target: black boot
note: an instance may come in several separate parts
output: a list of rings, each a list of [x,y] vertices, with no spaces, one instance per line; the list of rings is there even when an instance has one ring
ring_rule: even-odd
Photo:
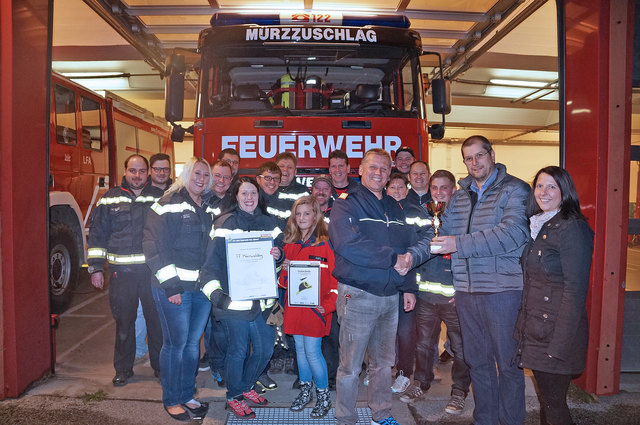
[[[324,417],[329,411],[331,407],[331,402],[329,388],[323,389],[316,389],[316,403],[310,415],[313,418],[317,418]]]
[[[312,382],[301,382],[300,388],[300,392],[296,398],[291,405],[290,410],[295,411],[300,411],[304,409],[306,405],[312,401],[312,389],[313,385]]]

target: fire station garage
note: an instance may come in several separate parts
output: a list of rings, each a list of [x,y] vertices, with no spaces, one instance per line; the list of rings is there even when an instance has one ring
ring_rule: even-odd
[[[539,168],[553,164],[567,169],[574,180],[584,215],[595,233],[587,306],[589,330],[586,370],[572,382],[590,400],[634,393],[640,405],[640,109],[640,17],[636,1],[578,0],[362,1],[162,0],[12,0],[0,5],[0,176],[0,400],[1,423],[45,423],[45,408],[24,407],[54,397],[80,401],[55,423],[126,423],[141,409],[140,424],[169,420],[160,407],[163,392],[147,364],[136,364],[133,382],[122,389],[112,387],[114,322],[110,312],[108,290],[91,287],[86,248],[89,217],[101,196],[123,179],[123,160],[135,152],[147,157],[160,152],[171,157],[171,178],[179,175],[186,160],[195,155],[213,163],[221,149],[232,148],[240,153],[240,174],[254,175],[259,165],[286,151],[298,157],[297,181],[310,187],[313,176],[328,172],[328,153],[339,148],[350,156],[351,175],[356,176],[364,151],[377,146],[393,154],[402,146],[411,146],[416,158],[427,162],[432,170],[447,169],[459,180],[468,174],[459,152],[465,138],[479,133],[491,141],[498,161],[512,174],[530,184]],[[223,412],[225,394],[202,372],[197,376],[198,397],[221,407],[203,423],[236,423]],[[419,406],[409,409],[395,397],[393,411],[402,423],[448,423]],[[293,399],[292,378],[276,375],[280,388],[270,392],[274,413]],[[427,399],[437,403],[448,396],[447,377],[439,389],[431,390]],[[527,371],[527,396],[537,405],[531,375]],[[255,423],[302,423],[288,417]],[[622,420],[582,421],[576,423],[640,423]],[[361,385],[362,412],[366,412],[366,392]],[[463,423],[470,423],[472,408],[467,406]],[[8,411],[23,415],[19,422]]]

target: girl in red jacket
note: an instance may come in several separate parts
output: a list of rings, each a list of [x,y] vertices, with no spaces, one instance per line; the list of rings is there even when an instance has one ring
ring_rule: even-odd
[[[327,366],[321,350],[322,337],[328,335],[331,327],[332,312],[336,310],[337,282],[332,275],[334,264],[334,254],[329,242],[328,228],[318,203],[312,196],[304,196],[295,201],[284,234],[284,250],[286,258],[279,282],[280,286],[288,288],[288,268],[290,260],[305,261],[317,261],[321,262],[320,275],[320,305],[313,307],[291,307],[288,303],[288,292],[285,297],[284,324],[284,332],[293,336],[295,341],[300,383],[300,392],[289,408],[293,411],[299,411],[312,401],[312,377],[316,387],[316,403],[310,415],[315,418],[326,416],[332,404],[329,395]]]

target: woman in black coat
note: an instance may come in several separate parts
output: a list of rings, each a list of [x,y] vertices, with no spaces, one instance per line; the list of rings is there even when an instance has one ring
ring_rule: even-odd
[[[522,255],[521,261],[524,274],[524,286],[522,300],[514,335],[519,344],[518,350],[519,366],[533,371],[541,404],[541,423],[552,425],[569,425],[573,423],[566,401],[566,393],[572,377],[582,373],[585,367],[588,338],[587,312],[585,306],[589,283],[589,277],[593,247],[593,233],[581,211],[575,187],[569,173],[562,168],[551,166],[542,169],[536,174],[527,209],[530,224],[531,238]]]

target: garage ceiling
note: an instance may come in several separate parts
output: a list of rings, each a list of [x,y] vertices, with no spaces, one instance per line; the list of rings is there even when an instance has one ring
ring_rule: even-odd
[[[496,142],[519,143],[557,143],[558,133],[556,15],[555,2],[543,0],[354,0],[339,1],[319,0],[263,1],[258,0],[54,0],[53,70],[64,74],[96,72],[109,73],[108,78],[82,78],[77,81],[97,91],[109,90],[161,116],[164,110],[164,82],[160,78],[165,56],[175,49],[195,49],[199,32],[207,26],[212,14],[219,12],[260,12],[271,13],[275,10],[337,11],[353,14],[403,14],[409,18],[414,29],[421,33],[424,51],[438,51],[443,57],[445,74],[452,79],[453,109],[447,120],[447,129],[444,141],[457,141],[480,131]],[[426,55],[422,63],[424,73],[432,73],[435,62]],[[185,106],[185,121],[193,120],[194,104],[188,100]],[[544,90],[532,87],[537,83],[548,84]]]

